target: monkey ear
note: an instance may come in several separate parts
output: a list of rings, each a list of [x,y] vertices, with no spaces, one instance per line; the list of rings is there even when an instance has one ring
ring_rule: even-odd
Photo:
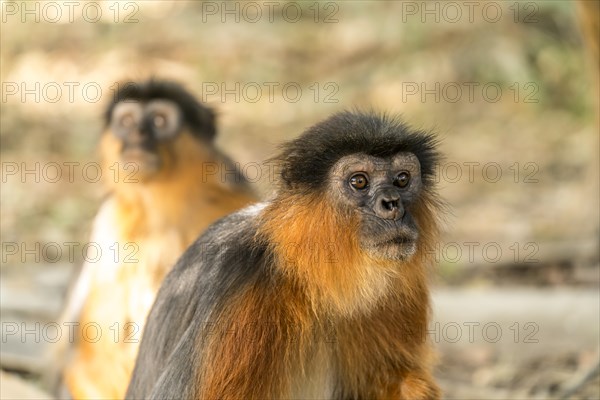
[[[293,157],[292,152],[286,144],[279,144],[279,154],[269,158],[265,161],[265,165],[269,165],[269,170],[275,171],[273,177],[280,190],[290,190],[297,186],[294,183],[290,163],[290,159]]]

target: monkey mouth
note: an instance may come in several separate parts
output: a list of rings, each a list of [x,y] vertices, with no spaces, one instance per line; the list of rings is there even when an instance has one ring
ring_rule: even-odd
[[[378,246],[399,246],[412,245],[416,243],[418,236],[416,232],[412,232],[409,230],[404,230],[404,229],[400,232],[396,232],[393,234],[386,237],[378,243]]]
[[[416,238],[409,237],[405,236],[398,236],[380,243],[380,245],[405,245],[414,244],[416,240]]]
[[[417,235],[409,234],[404,234],[400,235],[395,235],[384,239],[376,244],[374,249],[375,253],[387,259],[406,260],[416,253],[417,245]]]
[[[121,155],[121,161],[127,166],[127,164],[133,164],[134,168],[129,168],[133,171],[142,175],[146,175],[155,173],[161,168],[161,161],[159,156],[155,153],[139,147],[125,148]]]

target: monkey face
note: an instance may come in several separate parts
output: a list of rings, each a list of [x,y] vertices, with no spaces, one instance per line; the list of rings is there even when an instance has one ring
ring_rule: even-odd
[[[157,99],[145,103],[133,100],[122,101],[115,105],[110,120],[110,128],[112,133],[121,143],[121,149],[120,158],[122,163],[134,163],[141,179],[148,178],[160,171],[166,161],[165,145],[174,140],[179,134],[182,129],[182,113],[174,101]]]
[[[388,158],[380,158],[364,154],[355,154],[343,157],[333,166],[330,182],[333,187],[332,194],[337,202],[358,216],[360,223],[360,245],[375,258],[401,260],[408,259],[417,251],[418,227],[410,207],[418,198],[422,187],[420,162],[413,153],[403,152]]]

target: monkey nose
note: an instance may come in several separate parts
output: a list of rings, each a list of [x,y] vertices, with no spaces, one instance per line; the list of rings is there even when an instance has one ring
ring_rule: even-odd
[[[377,201],[375,207],[375,212],[377,216],[381,218],[386,219],[396,220],[402,218],[404,214],[404,208],[403,208],[400,200],[400,196],[396,194],[386,193],[380,196]]]

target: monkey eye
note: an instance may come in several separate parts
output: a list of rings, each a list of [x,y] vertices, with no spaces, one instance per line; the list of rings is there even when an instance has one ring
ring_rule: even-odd
[[[158,114],[153,117],[153,122],[154,126],[158,128],[162,128],[165,127],[167,121],[166,120],[165,116],[161,115],[162,114]]]
[[[398,174],[394,180],[394,185],[399,186],[397,187],[403,188],[407,186],[409,184],[410,180],[410,174],[407,172],[400,172],[402,173]]]
[[[166,100],[160,100],[156,99],[149,102],[146,107],[144,120],[148,123],[156,138],[160,140],[169,140],[175,137],[178,133],[182,123],[182,116],[181,111],[176,103]]]
[[[355,174],[350,178],[349,183],[353,188],[359,190],[363,190],[367,188],[368,184],[368,179],[366,175],[361,173],[356,173],[358,174]]]
[[[132,128],[135,124],[135,122],[133,116],[129,114],[126,115],[121,118],[121,125],[126,128]]]

